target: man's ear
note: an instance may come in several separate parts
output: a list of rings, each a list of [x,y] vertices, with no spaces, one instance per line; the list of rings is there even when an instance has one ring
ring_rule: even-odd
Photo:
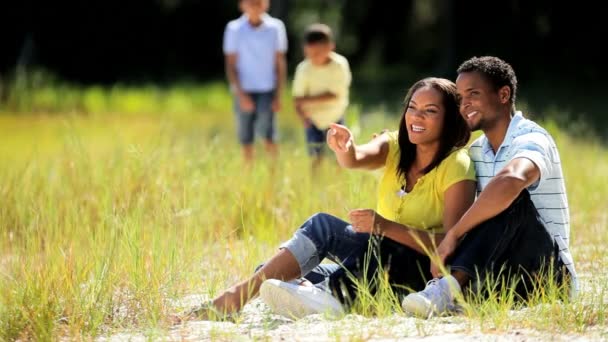
[[[509,102],[511,98],[511,90],[509,86],[502,86],[498,91],[499,98],[501,102],[501,103],[505,104]]]

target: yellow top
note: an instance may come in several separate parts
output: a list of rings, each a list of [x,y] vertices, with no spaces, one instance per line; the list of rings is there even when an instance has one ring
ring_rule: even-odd
[[[335,122],[342,118],[349,102],[349,89],[352,77],[348,61],[342,56],[334,52],[330,52],[330,62],[324,65],[315,65],[306,59],[297,65],[292,88],[292,95],[295,97],[320,95],[326,92],[330,92],[336,95],[336,99],[310,104],[306,105],[305,110],[310,116],[310,118],[317,128],[322,129],[328,128],[330,124]]]
[[[464,180],[475,180],[475,173],[474,164],[471,160],[467,150],[463,148],[455,150],[443,160],[440,164],[425,175],[421,176],[409,194],[400,189],[405,186],[405,180],[397,174],[396,168],[399,162],[400,154],[398,142],[398,132],[390,132],[389,149],[383,175],[379,184],[377,212],[387,219],[416,229],[432,231],[438,233],[445,232],[443,225],[444,199],[445,192],[451,185]]]

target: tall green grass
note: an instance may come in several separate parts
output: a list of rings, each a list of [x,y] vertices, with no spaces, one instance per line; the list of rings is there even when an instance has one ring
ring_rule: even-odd
[[[58,114],[75,113],[93,115],[97,114],[116,113],[121,115],[160,114],[171,114],[212,113],[222,113],[227,109],[226,104],[231,101],[227,96],[223,82],[211,83],[204,85],[185,82],[181,84],[168,87],[163,87],[155,85],[137,86],[126,84],[117,84],[105,87],[93,85],[87,86],[59,81],[54,75],[44,70],[35,70],[29,71],[17,70],[7,82],[5,89],[0,89],[5,94],[1,99],[0,108],[5,112]]]
[[[216,85],[179,88],[40,88],[39,93],[13,95],[0,119],[0,340],[27,339],[46,340],[87,338],[129,328],[154,331],[168,327],[167,316],[173,312],[171,300],[195,293],[213,294],[245,276],[270,255],[310,215],[321,210],[344,218],[350,208],[375,207],[377,173],[342,171],[329,161],[312,177],[301,130],[288,98],[284,102],[285,109],[279,117],[282,140],[279,160],[272,169],[260,148],[258,162],[250,169],[244,168],[235,136],[230,99],[222,86]],[[567,133],[548,122],[561,150],[571,206],[573,244],[579,272],[586,277],[607,266],[605,196],[608,192],[608,150],[597,142],[572,139]],[[513,326],[528,326],[547,331],[584,332],[589,326],[605,324],[605,296],[606,282],[588,282],[580,299],[563,305],[542,298],[536,301],[525,318],[509,315],[511,308],[500,298],[469,313],[471,326],[491,324],[491,329],[507,329]],[[381,113],[360,115],[356,105],[346,121],[356,129],[358,141],[364,141],[381,128],[396,127],[399,118]],[[354,310],[365,315],[387,317],[400,306],[387,290],[379,297],[364,297]]]

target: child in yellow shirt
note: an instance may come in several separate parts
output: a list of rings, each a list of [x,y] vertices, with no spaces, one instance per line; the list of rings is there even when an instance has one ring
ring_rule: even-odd
[[[302,121],[305,128],[309,154],[313,158],[312,165],[314,170],[322,162],[322,150],[328,128],[333,123],[342,123],[344,114],[349,102],[349,89],[352,77],[348,61],[342,56],[334,52],[335,46],[331,29],[326,24],[314,24],[309,26],[304,35],[304,49],[305,58],[296,68],[292,92],[295,101],[295,108]]]

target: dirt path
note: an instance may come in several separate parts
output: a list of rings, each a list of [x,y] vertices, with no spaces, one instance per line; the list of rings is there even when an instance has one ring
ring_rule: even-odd
[[[151,340],[176,341],[242,341],[257,340],[290,341],[403,341],[423,339],[427,341],[556,341],[608,341],[608,325],[584,326],[584,333],[576,334],[562,334],[557,328],[560,322],[550,322],[543,328],[536,330],[531,328],[493,329],[495,324],[461,316],[444,317],[422,320],[398,314],[383,318],[371,318],[350,314],[338,320],[332,320],[320,315],[312,315],[296,321],[273,314],[266,305],[256,298],[245,306],[237,321],[231,322],[192,321],[173,327],[167,331],[133,332],[125,332],[99,338],[98,341],[147,341]],[[608,308],[608,297],[603,290],[608,282],[608,277],[585,272],[581,274],[581,294],[580,299],[583,303],[592,304],[602,300],[604,307]],[[510,312],[508,318],[521,323],[516,326],[525,327],[530,325],[528,317],[538,311],[525,309]],[[210,299],[204,295],[191,295],[171,304],[177,307],[189,307]],[[608,311],[599,310],[593,313],[597,315],[608,315]],[[580,319],[585,319],[586,315],[582,314]]]
[[[145,341],[153,340],[174,341],[206,341],[210,340],[231,341],[263,340],[282,341],[405,341],[423,338],[426,341],[536,341],[541,340],[564,341],[589,341],[606,340],[608,336],[608,327],[601,327],[588,331],[583,335],[566,335],[535,331],[530,329],[515,329],[507,332],[503,331],[481,330],[479,322],[473,322],[462,316],[439,318],[424,320],[398,315],[381,319],[364,317],[357,315],[348,315],[339,320],[329,320],[320,315],[314,315],[295,321],[272,314],[264,304],[258,300],[254,300],[245,307],[237,322],[190,321],[164,332],[130,333],[122,333],[99,339],[101,341]]]

